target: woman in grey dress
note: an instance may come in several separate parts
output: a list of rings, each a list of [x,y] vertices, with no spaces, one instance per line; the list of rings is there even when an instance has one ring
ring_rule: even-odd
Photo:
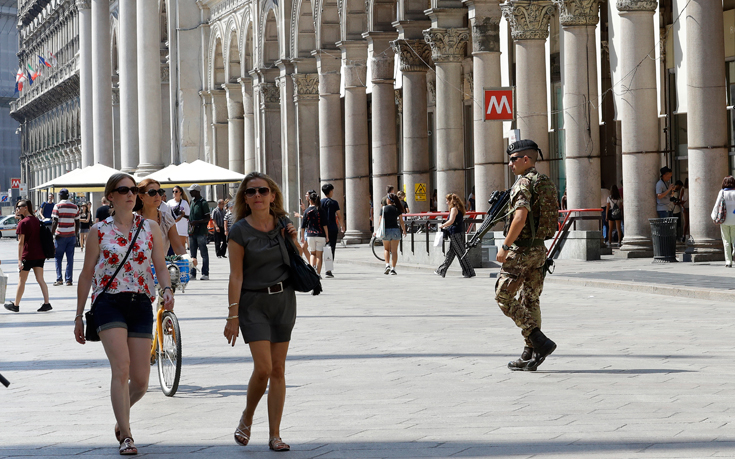
[[[301,255],[301,248],[297,241],[297,231],[286,216],[287,212],[283,208],[283,196],[277,184],[267,175],[254,171],[247,175],[239,187],[235,199],[235,222],[229,232],[230,270],[228,293],[229,310],[224,335],[233,347],[241,330],[245,342],[249,344],[255,367],[248,384],[247,404],[234,435],[236,443],[246,447],[250,439],[254,412],[267,387],[268,389],[269,446],[273,451],[287,451],[291,448],[280,439],[280,425],[285,399],[285,362],[292,330],[296,320],[296,298],[294,289],[289,283],[289,271],[290,263],[285,238],[291,238],[295,248]],[[288,223],[285,232],[279,223],[282,218]]]

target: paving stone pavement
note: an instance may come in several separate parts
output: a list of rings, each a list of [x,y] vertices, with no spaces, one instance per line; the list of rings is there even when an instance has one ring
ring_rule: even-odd
[[[519,332],[492,300],[494,280],[484,275],[465,280],[453,271],[444,280],[426,271],[398,266],[398,276],[384,276],[381,267],[359,262],[368,250],[364,247],[338,248],[334,279],[325,279],[323,295],[298,294],[299,313],[287,363],[288,390],[281,435],[292,447],[290,458],[595,458],[680,458],[735,457],[732,345],[733,303],[549,282],[542,295],[543,328],[559,348],[536,373],[511,373],[506,362],[517,357],[523,345]],[[0,311],[0,372],[11,381],[10,389],[0,388],[0,457],[117,457],[110,402],[108,364],[99,342],[80,346],[72,338],[76,288],[51,286],[53,312],[35,313],[42,298],[32,276],[19,314]],[[132,410],[133,433],[142,456],[160,458],[269,458],[265,398],[256,412],[252,444],[242,449],[231,438],[245,403],[246,383],[253,366],[246,347],[240,342],[232,349],[222,335],[226,310],[227,260],[212,258],[211,281],[193,281],[185,294],[177,295],[176,311],[182,326],[184,364],[179,392],[172,398],[163,396],[153,370],[148,394]],[[13,296],[18,277],[12,268],[17,245],[8,239],[0,241],[1,266],[10,277],[8,295]],[[46,264],[46,281],[54,281],[53,262]]]

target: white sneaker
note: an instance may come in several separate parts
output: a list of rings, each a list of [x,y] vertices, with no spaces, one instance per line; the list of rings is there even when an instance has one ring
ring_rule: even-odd
[[[391,268],[389,265],[385,267],[384,274],[387,275],[390,273],[391,269]]]
[[[200,278],[200,280],[209,280],[209,276],[206,275],[202,275]]]
[[[397,271],[396,273],[395,269],[391,269],[390,272],[391,275],[397,275]]]

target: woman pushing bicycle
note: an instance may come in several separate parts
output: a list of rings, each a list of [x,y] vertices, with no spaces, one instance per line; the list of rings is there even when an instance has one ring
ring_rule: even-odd
[[[291,448],[280,437],[280,424],[285,401],[286,386],[285,379],[285,363],[292,331],[296,318],[296,298],[294,289],[289,283],[290,260],[286,245],[286,238],[291,238],[301,257],[302,248],[297,242],[297,230],[286,217],[287,213],[283,208],[283,196],[277,184],[267,175],[254,171],[247,175],[237,190],[235,205],[235,223],[229,231],[229,249],[230,271],[228,294],[229,311],[224,334],[233,347],[241,329],[244,341],[249,344],[254,364],[254,368],[247,387],[247,404],[234,435],[236,443],[245,447],[250,439],[255,409],[268,387],[269,447],[275,451],[287,451]],[[281,228],[280,220],[287,224],[285,230]]]
[[[124,455],[137,454],[129,423],[131,406],[141,399],[147,390],[150,368],[149,358],[151,345],[153,321],[152,303],[156,298],[151,266],[152,261],[163,287],[164,308],[172,310],[174,303],[164,257],[162,236],[158,224],[133,213],[139,189],[130,175],[120,173],[112,176],[107,182],[104,193],[112,208],[113,215],[91,227],[87,241],[84,264],[78,283],[77,312],[74,331],[75,339],[81,344],[86,343],[83,323],[81,319],[90,289],[98,333],[109,360],[112,374],[110,391],[113,410],[116,418],[115,435],[119,443],[119,454]]]

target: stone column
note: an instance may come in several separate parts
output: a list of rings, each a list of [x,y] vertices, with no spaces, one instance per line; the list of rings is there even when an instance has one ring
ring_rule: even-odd
[[[243,173],[246,174],[256,170],[255,138],[253,92],[253,88],[252,79],[248,77],[242,77],[237,80],[241,85],[241,89],[243,104],[243,110],[244,150],[244,158]]]
[[[433,27],[424,31],[425,40],[431,47],[433,60],[436,65],[436,112],[435,123],[437,154],[437,174],[438,210],[447,210],[443,197],[450,193],[455,193],[464,199],[465,193],[464,134],[463,111],[463,93],[456,88],[462,88],[462,61],[465,56],[466,44],[469,38],[469,28],[447,28]]]
[[[345,92],[345,207],[344,212],[346,223],[345,242],[357,244],[370,239],[370,173],[370,160],[368,138],[366,82],[367,76],[367,41],[343,41],[338,43],[342,51]]]
[[[92,46],[92,27],[91,0],[77,0],[76,5],[79,11],[80,64],[80,119],[82,154],[82,167],[94,165],[93,103]]]
[[[267,174],[281,185],[282,172],[281,155],[280,96],[280,92],[277,86],[272,82],[264,81],[258,84],[259,97],[260,101],[260,111],[262,122],[263,131],[261,137],[264,167],[263,171]]]
[[[314,73],[308,74],[298,73],[291,75],[294,85],[294,99],[296,110],[297,150],[299,170],[299,188],[301,195],[310,189],[314,189],[321,196],[319,177],[320,171],[319,144],[319,75]]]
[[[137,0],[136,6],[137,56],[138,98],[139,160],[137,171],[141,175],[151,173],[163,167],[161,147],[161,137],[163,133],[161,97],[160,52],[160,20],[158,8],[158,2],[147,0]]]
[[[406,197],[407,203],[412,212],[428,212],[430,208],[430,200],[431,190],[429,186],[430,161],[428,139],[427,94],[427,83],[426,74],[429,68],[426,64],[431,64],[431,50],[424,40],[406,39],[399,39],[390,43],[397,56],[402,74],[403,112],[402,123],[402,162],[403,180],[406,190]],[[415,194],[416,184],[422,184],[427,187],[426,200],[417,200]]]
[[[202,133],[204,161],[213,163],[212,154],[210,127],[211,119],[211,95],[210,91],[200,91],[199,94],[201,99],[202,109],[202,125],[203,123]]]
[[[379,213],[381,209],[379,203],[383,196],[387,185],[397,186],[398,161],[397,154],[397,131],[394,81],[394,73],[395,55],[391,49],[390,41],[397,39],[397,33],[387,32],[371,32],[363,34],[372,47],[371,62],[372,104],[372,142],[373,222],[377,225]],[[409,204],[409,209],[414,210]]]
[[[119,63],[120,115],[120,134],[121,168],[123,172],[133,173],[139,162],[138,152],[139,148],[138,130],[137,55],[136,7],[135,0],[119,0]]]
[[[92,19],[92,78],[93,112],[94,121],[93,126],[94,162],[113,167],[113,155],[112,144],[113,138],[112,107],[112,84],[110,47],[111,47],[110,35],[109,0],[92,0],[92,7],[91,11]]]
[[[687,4],[686,21],[687,82],[687,118],[688,162],[691,234],[695,244],[686,251],[693,261],[720,261],[724,259],[723,246],[719,227],[712,222],[710,215],[722,183],[723,177],[729,175],[725,75],[725,61],[722,4],[709,0],[693,0]]]
[[[276,84],[279,90],[281,123],[281,153],[282,175],[280,179],[284,198],[284,208],[291,214],[296,211],[300,211],[299,202],[298,174],[297,138],[296,123],[296,110],[294,98],[294,84],[290,76],[294,71],[293,62],[280,60],[276,62],[280,71],[280,75],[276,80]]]
[[[114,168],[119,169],[121,168],[121,129],[120,96],[119,87],[112,87],[112,109],[113,131],[113,141],[111,147],[113,151],[113,163],[110,165]]]
[[[619,102],[617,106],[621,123],[623,166],[623,178],[626,198],[624,208],[625,231],[622,245],[618,255],[629,258],[648,257],[653,256],[649,218],[657,218],[655,186],[659,176],[660,161],[659,140],[659,125],[657,114],[656,63],[649,55],[655,47],[653,14],[657,6],[657,0],[617,0],[617,7],[620,17],[620,49],[625,50],[619,54],[620,75],[625,77],[619,84]]]
[[[244,115],[242,91],[242,86],[238,83],[228,83],[221,85],[226,92],[227,99],[228,129],[228,135],[229,169],[234,172],[244,173],[244,144],[245,140],[244,121]]]
[[[501,87],[501,62],[499,25],[502,15],[497,0],[464,0],[468,7],[472,33],[472,53],[473,59],[472,74],[474,103],[473,108],[474,166],[475,197],[477,210],[485,211],[492,191],[505,189],[505,181],[507,162],[503,138],[503,123],[499,121],[485,121],[484,98],[484,88]]]
[[[321,185],[330,183],[335,187],[334,196],[344,207],[345,185],[345,163],[343,139],[342,114],[340,95],[340,59],[332,56],[335,52],[327,53],[313,52],[317,60],[317,67],[319,75],[319,136],[320,158],[320,175]]]
[[[549,176],[550,170],[548,160],[550,156],[549,147],[545,41],[549,35],[549,23],[556,10],[550,0],[510,0],[501,6],[503,13],[510,23],[512,38],[515,42],[516,62],[516,90],[517,126],[523,139],[531,139],[537,143],[546,160],[537,162],[536,170]]]
[[[583,209],[598,208],[600,204],[601,174],[600,167],[599,102],[598,94],[597,59],[595,31],[599,18],[599,7],[598,0],[556,0],[560,13],[561,32],[563,43],[563,93],[565,149],[565,160],[568,208],[573,209]],[[599,227],[597,222],[590,221],[577,223],[577,229],[597,231]]]
[[[229,152],[228,117],[228,109],[226,92],[221,89],[215,89],[210,91],[212,102],[212,121],[211,125],[212,135],[212,164],[225,168],[229,167],[229,160],[230,156]]]

